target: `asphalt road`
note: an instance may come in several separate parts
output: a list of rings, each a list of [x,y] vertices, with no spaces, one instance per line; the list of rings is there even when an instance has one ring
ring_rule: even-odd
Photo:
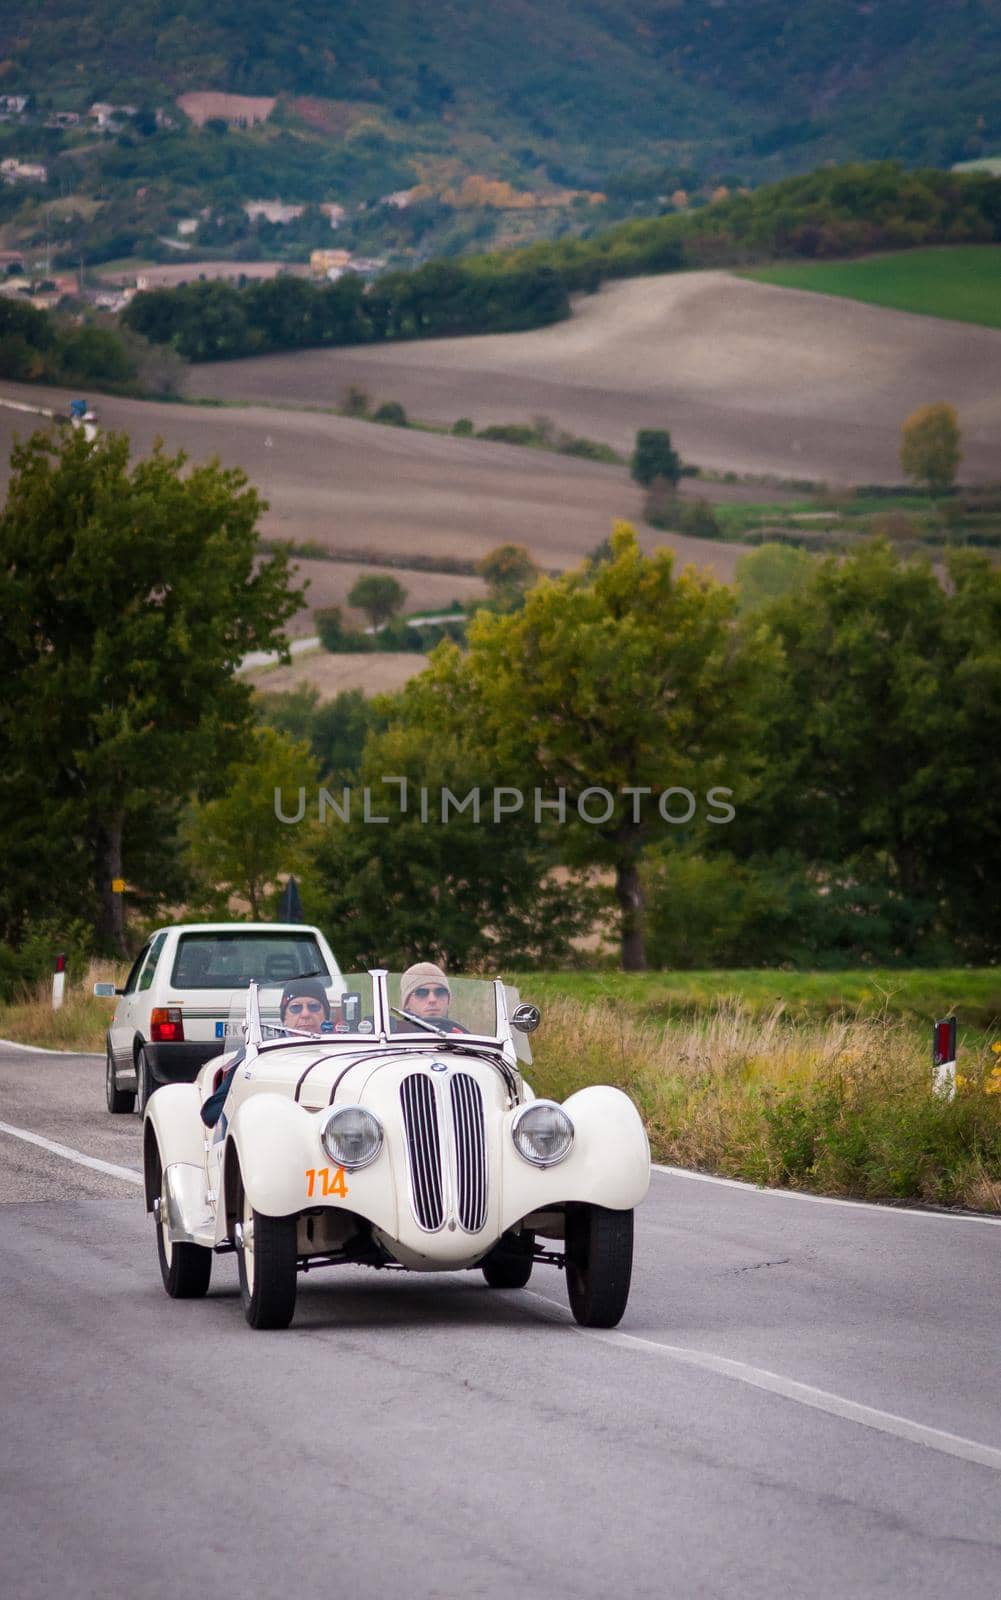
[[[527,1291],[490,1292],[476,1273],[427,1278],[344,1269],[304,1279],[292,1330],[256,1335],[243,1323],[232,1257],[219,1258],[206,1302],[169,1302],[160,1285],[151,1229],[140,1202],[138,1120],[104,1112],[102,1061],[0,1050],[0,1359],[4,1422],[0,1447],[0,1594],[11,1600],[212,1596],[449,1600],[457,1596],[775,1600],[964,1596],[994,1600],[1001,1594],[1001,1401],[996,1380],[1001,1226],[987,1221],[819,1202],[659,1172],[638,1218],[633,1296],[620,1329],[604,1335],[575,1329],[558,1274],[539,1267]],[[22,1138],[25,1131],[96,1161],[89,1167]]]

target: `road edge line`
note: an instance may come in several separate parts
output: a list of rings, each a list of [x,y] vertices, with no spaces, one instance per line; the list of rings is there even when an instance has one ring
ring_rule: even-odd
[[[0,1121],[0,1134],[6,1134],[41,1148],[62,1158],[96,1171],[141,1186],[144,1182],[143,1175],[131,1169],[92,1157],[27,1130],[15,1127]]]
[[[801,1191],[756,1184],[748,1181],[719,1176],[659,1163],[651,1163],[651,1170],[663,1175],[737,1189],[741,1192],[804,1201],[809,1203],[861,1210],[884,1216],[905,1216],[952,1223],[962,1222],[1001,1227],[1001,1217],[895,1205],[833,1196],[817,1195]]]

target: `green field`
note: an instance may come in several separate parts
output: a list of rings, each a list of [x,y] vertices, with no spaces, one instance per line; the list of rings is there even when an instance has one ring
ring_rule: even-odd
[[[740,273],[744,277],[770,284],[838,296],[880,306],[993,327],[1001,327],[1001,247],[992,244],[921,249],[851,261],[780,265]]]
[[[751,1017],[768,1015],[780,1004],[791,1021],[821,1021],[840,1012],[856,1012],[869,1017],[883,1015],[926,1024],[954,1013],[961,1023],[989,1030],[1001,1024],[1001,970],[995,968],[880,970],[804,972],[769,969],[699,972],[651,972],[636,974],[611,971],[524,973],[512,977],[523,997],[543,1006],[549,1001],[568,999],[585,1004],[609,1000],[638,1020],[652,1021],[690,1017],[732,999]]]

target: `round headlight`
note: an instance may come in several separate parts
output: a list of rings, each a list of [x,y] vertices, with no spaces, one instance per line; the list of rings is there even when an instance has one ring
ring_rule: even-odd
[[[519,1153],[534,1166],[546,1167],[557,1163],[568,1155],[573,1145],[574,1131],[572,1120],[562,1107],[551,1101],[536,1100],[525,1107],[517,1114],[512,1129],[513,1140]]]
[[[371,1112],[360,1106],[347,1106],[328,1113],[320,1131],[321,1142],[329,1159],[350,1172],[366,1166],[376,1159],[382,1147],[383,1131],[381,1124]]]

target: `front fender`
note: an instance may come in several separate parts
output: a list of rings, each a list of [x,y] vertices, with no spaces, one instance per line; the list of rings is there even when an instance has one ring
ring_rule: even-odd
[[[321,1176],[324,1171],[335,1172],[319,1138],[320,1116],[282,1095],[260,1092],[247,1097],[236,1110],[229,1127],[226,1157],[225,1195],[231,1195],[234,1158],[238,1163],[244,1189],[253,1208],[265,1216],[289,1216],[319,1206],[353,1212],[393,1235],[397,1228],[397,1198],[391,1158],[386,1145],[373,1164],[359,1171],[342,1174],[343,1193],[323,1191]]]
[[[509,1133],[514,1114],[509,1114],[505,1140],[502,1225],[505,1231],[531,1212],[567,1203],[589,1203],[615,1210],[632,1210],[646,1195],[650,1182],[650,1151],[646,1132],[636,1107],[624,1092],[609,1086],[594,1086],[577,1091],[563,1103],[574,1124],[575,1136],[572,1152],[565,1160],[547,1169],[536,1168],[519,1156]]]
[[[160,1189],[156,1176],[157,1157],[163,1170],[178,1163],[203,1170],[206,1130],[200,1116],[200,1095],[194,1083],[175,1083],[163,1086],[150,1097],[144,1117],[144,1186],[146,1209],[150,1212]]]

